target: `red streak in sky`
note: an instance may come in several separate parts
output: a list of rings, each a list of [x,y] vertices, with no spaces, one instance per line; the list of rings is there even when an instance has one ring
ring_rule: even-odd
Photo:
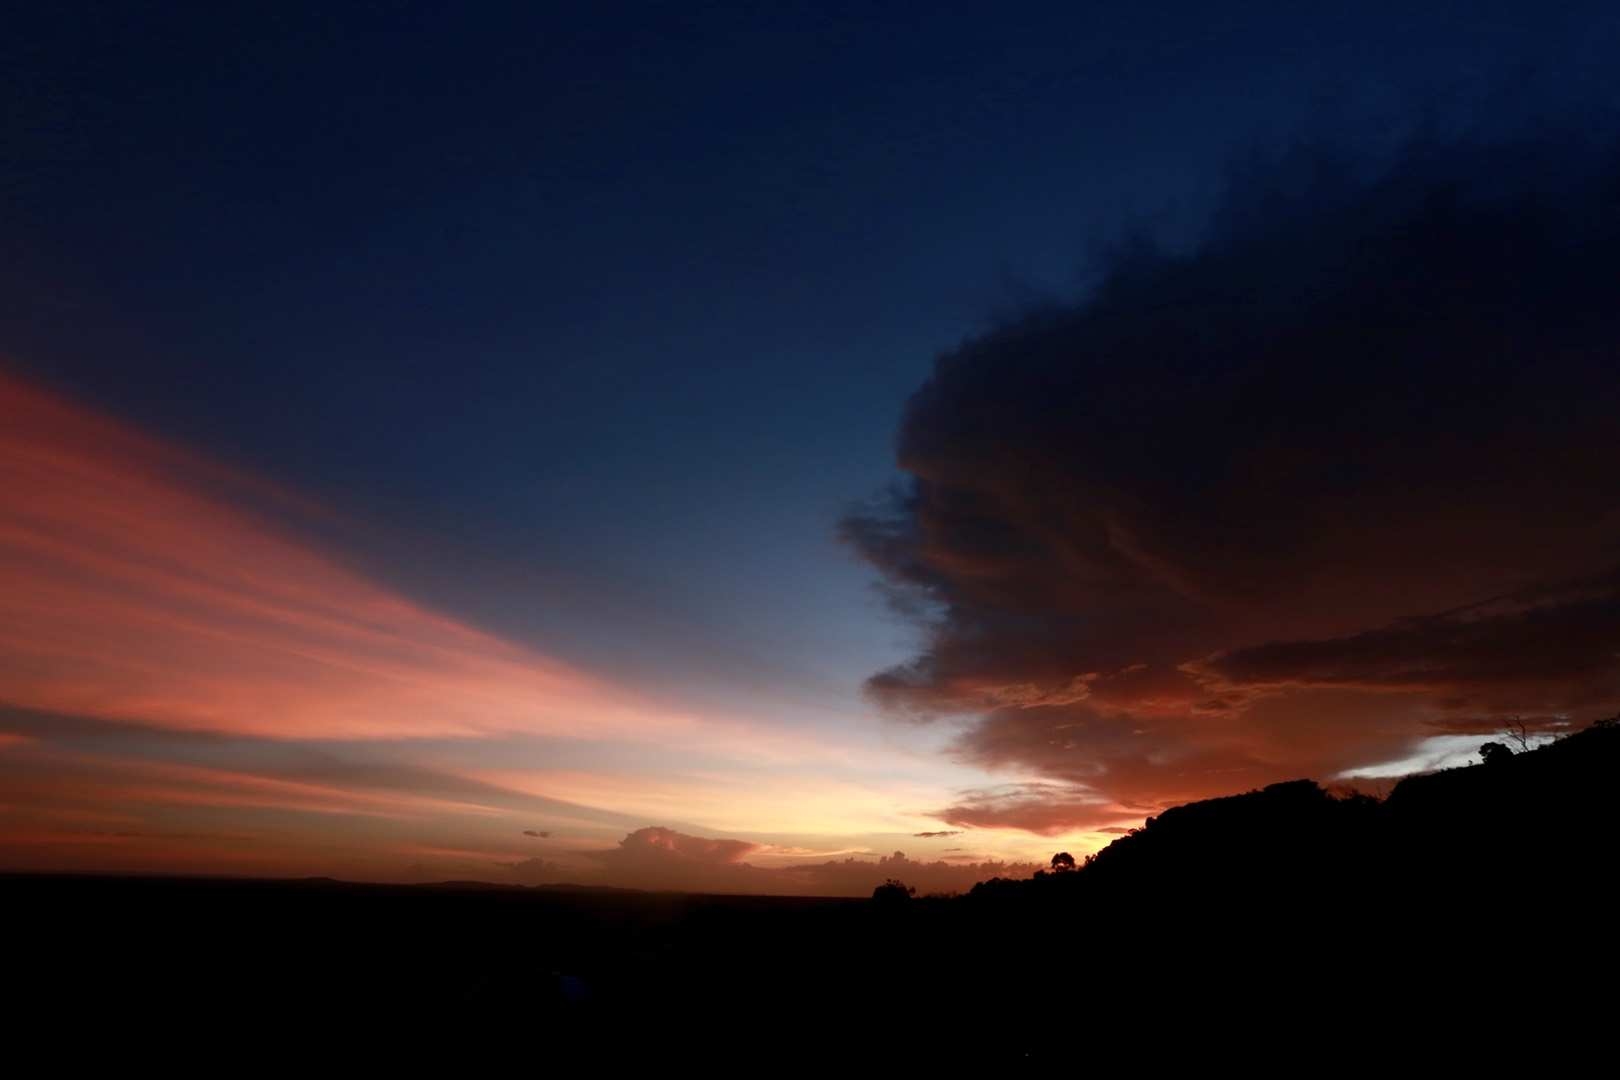
[[[249,507],[285,508],[293,501],[275,489],[9,377],[0,380],[0,637],[0,704],[164,727],[222,731],[266,737],[337,738],[472,736],[514,731],[597,737],[629,737],[685,726],[680,719],[658,715],[617,689],[534,652],[424,609],[351,570]]]

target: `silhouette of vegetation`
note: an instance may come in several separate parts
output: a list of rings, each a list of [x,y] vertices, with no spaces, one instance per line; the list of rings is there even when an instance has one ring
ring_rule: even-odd
[[[898,880],[890,878],[874,889],[872,896],[873,901],[883,905],[892,905],[907,902],[915,896],[915,888],[907,886]]]
[[[1489,897],[1511,896],[1551,915],[1561,902],[1579,902],[1612,866],[1612,855],[1594,862],[1594,856],[1614,850],[1620,803],[1612,794],[1620,775],[1620,717],[1516,753],[1504,742],[1487,742],[1479,749],[1485,769],[1458,768],[1405,777],[1381,801],[1365,794],[1335,795],[1308,779],[1281,783],[1243,794],[1172,807],[1088,858],[1075,873],[1037,873],[1028,881],[993,880],[976,886],[969,898],[980,903],[1043,904],[1052,896],[1087,905],[1092,912],[1159,909],[1181,897],[1198,895],[1205,910],[1220,910],[1247,926],[1275,916],[1293,924],[1301,913],[1342,913],[1364,902],[1379,921],[1392,912],[1385,897],[1396,895],[1461,911]]]
[[[1053,855],[1051,861],[1051,867],[1053,871],[1058,872],[1070,871],[1076,869],[1076,862],[1073,856],[1067,852],[1060,852]]]

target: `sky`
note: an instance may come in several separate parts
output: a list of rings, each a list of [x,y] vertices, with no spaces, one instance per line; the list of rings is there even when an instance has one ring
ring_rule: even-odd
[[[632,4],[129,9],[66,2],[22,14],[0,52],[0,868],[201,872],[859,894],[889,876],[938,892],[1098,847],[1166,806],[1303,775],[1334,784],[1458,762],[1510,716],[1545,734],[1620,711],[1620,451],[1616,354],[1618,17],[1603,4],[1010,6]]]

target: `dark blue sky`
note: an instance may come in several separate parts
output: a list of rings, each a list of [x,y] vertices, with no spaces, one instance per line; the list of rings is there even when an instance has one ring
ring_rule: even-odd
[[[35,5],[6,30],[0,348],[13,368],[142,425],[311,492],[350,517],[340,536],[350,557],[419,598],[586,663],[725,696],[758,687],[835,711],[853,708],[860,678],[906,654],[906,643],[833,533],[842,510],[892,480],[895,424],[937,353],[1004,312],[1082,287],[1088,251],[1137,227],[1174,244],[1192,239],[1233,155],[1300,137],[1370,145],[1427,117],[1466,124],[1551,70],[1602,69],[1616,26],[1601,4],[1058,4],[1033,6],[598,4],[269,5],[255,15],[213,6]]]

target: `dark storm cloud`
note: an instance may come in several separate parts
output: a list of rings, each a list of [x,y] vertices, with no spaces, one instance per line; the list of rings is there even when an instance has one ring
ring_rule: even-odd
[[[1448,707],[1504,714],[1539,709],[1561,713],[1594,706],[1600,709],[1620,699],[1620,574],[1602,580],[1530,591],[1436,615],[1404,618],[1390,625],[1340,638],[1269,643],[1225,652],[1186,667],[1207,684],[1247,691],[1317,686],[1427,692],[1442,696]]]
[[[1376,171],[1307,152],[1244,173],[1201,249],[1179,257],[1134,248],[1113,257],[1084,301],[1038,311],[950,351],[907,405],[898,443],[907,486],[844,521],[844,535],[883,576],[885,589],[928,628],[925,647],[910,662],[871,677],[869,693],[898,716],[973,716],[955,748],[966,761],[1035,773],[1063,787],[971,793],[940,816],[954,825],[1016,825],[1043,832],[1098,823],[1098,807],[1138,808],[1398,755],[1435,729],[1491,731],[1503,715],[1598,715],[1620,703],[1620,304],[1620,168],[1612,145],[1549,136],[1538,140],[1412,145]]]

